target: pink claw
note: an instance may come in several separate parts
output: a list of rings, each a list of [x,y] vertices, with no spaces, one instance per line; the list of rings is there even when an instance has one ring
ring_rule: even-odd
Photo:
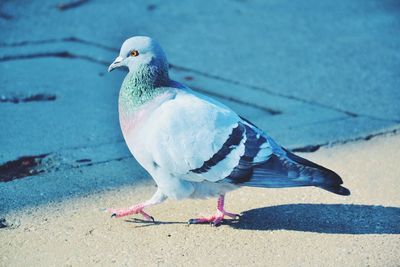
[[[142,214],[145,219],[149,221],[153,221],[154,223],[154,218],[145,212],[144,211],[145,205],[143,204],[139,204],[137,205],[136,205],[126,209],[107,209],[108,212],[112,213],[111,217],[117,217],[117,218],[126,216],[134,214]]]
[[[218,199],[218,201],[217,210],[215,214],[209,217],[202,217],[194,219],[190,219],[187,224],[189,224],[209,223],[213,226],[218,226],[223,220],[225,215],[234,219],[241,217],[239,216],[241,215],[237,214],[231,213],[224,210],[224,195],[220,195]]]

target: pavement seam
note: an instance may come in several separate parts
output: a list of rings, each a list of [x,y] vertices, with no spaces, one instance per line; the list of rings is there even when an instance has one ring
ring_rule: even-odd
[[[216,91],[211,91],[205,90],[195,86],[189,86],[196,91],[227,100],[240,104],[241,104],[252,107],[258,109],[262,110],[262,111],[267,113],[271,115],[277,115],[282,114],[282,111],[275,109],[266,107],[252,103],[251,103],[241,100],[231,97],[221,94],[214,92]]]
[[[3,62],[15,60],[21,60],[28,59],[43,58],[54,57],[59,58],[80,59],[95,63],[101,64],[107,66],[109,65],[108,62],[102,61],[89,56],[84,55],[80,55],[68,52],[69,51],[61,51],[59,52],[35,53],[29,54],[4,56],[0,57],[0,62]]]
[[[340,140],[336,141],[312,145],[308,145],[291,149],[289,149],[293,152],[314,152],[323,147],[332,147],[337,145],[341,145],[355,142],[363,140],[368,141],[376,137],[389,134],[398,134],[400,131],[400,126],[398,125],[390,129],[378,132],[364,136],[357,137],[344,140]]]
[[[57,39],[47,39],[43,40],[27,41],[23,41],[10,43],[4,42],[0,42],[0,47],[16,47],[30,45],[38,45],[45,44],[58,43],[69,42],[82,44],[92,46],[94,46],[108,51],[117,52],[119,51],[119,49],[96,43],[91,41],[85,40],[71,36],[72,37],[68,37]]]

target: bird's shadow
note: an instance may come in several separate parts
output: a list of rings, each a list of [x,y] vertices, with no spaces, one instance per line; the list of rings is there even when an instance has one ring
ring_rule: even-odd
[[[128,219],[124,221],[126,222],[136,224],[135,228],[139,228],[153,226],[159,225],[178,224],[183,224],[187,225],[187,222],[166,221],[151,221],[135,218],[131,218],[133,219]]]
[[[400,208],[369,205],[319,204],[288,204],[254,209],[243,212],[239,220],[224,220],[224,224],[236,229],[247,230],[262,230],[266,231],[279,230],[285,230],[337,234],[400,234]],[[125,220],[127,222],[137,224],[137,228],[160,225],[175,224],[182,224],[187,225],[187,222],[167,221],[157,221],[151,222],[144,220],[133,218],[135,219]]]
[[[368,205],[319,204],[288,204],[254,209],[243,212],[239,221],[227,221],[228,225],[236,229],[251,230],[285,230],[337,234],[400,234],[400,208]]]

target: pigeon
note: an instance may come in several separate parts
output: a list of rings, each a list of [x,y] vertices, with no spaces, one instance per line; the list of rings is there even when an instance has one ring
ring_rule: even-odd
[[[118,106],[120,125],[126,143],[133,156],[152,177],[158,186],[155,194],[148,200],[125,209],[107,209],[112,213],[112,217],[121,217],[134,214],[142,214],[145,220],[154,222],[154,218],[143,210],[147,207],[162,203],[166,198],[177,200],[192,198],[196,199],[218,197],[216,212],[212,215],[189,220],[189,224],[202,223],[209,223],[216,226],[222,223],[225,216],[238,219],[240,215],[224,210],[225,193],[244,186],[268,188],[277,188],[314,186],[339,195],[349,195],[350,191],[341,185],[343,182],[340,176],[333,171],[296,155],[279,145],[267,134],[248,120],[240,116],[227,106],[205,95],[201,94],[174,80],[169,78],[169,65],[165,54],[161,47],[154,39],[144,36],[136,36],[128,39],[122,44],[119,55],[108,68],[109,73],[116,68],[125,67],[129,70],[120,87]]]

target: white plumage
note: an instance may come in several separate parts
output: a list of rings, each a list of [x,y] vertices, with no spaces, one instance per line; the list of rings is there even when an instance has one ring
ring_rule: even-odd
[[[141,120],[139,129],[132,132],[124,132],[124,136],[129,148],[136,159],[153,177],[162,191],[170,198],[209,197],[219,193],[214,190],[207,191],[202,187],[201,193],[195,191],[197,185],[191,182],[199,183],[204,181],[216,182],[227,177],[238,164],[240,158],[244,153],[245,136],[230,154],[207,172],[199,174],[190,171],[201,167],[205,161],[209,160],[221,148],[241,119],[237,114],[222,104],[215,101],[209,102],[208,98],[176,84],[179,88],[166,89],[167,97],[163,94],[146,104],[152,108],[146,110],[145,119]],[[225,184],[226,188],[233,189],[232,184]],[[165,98],[162,103],[159,98]]]

